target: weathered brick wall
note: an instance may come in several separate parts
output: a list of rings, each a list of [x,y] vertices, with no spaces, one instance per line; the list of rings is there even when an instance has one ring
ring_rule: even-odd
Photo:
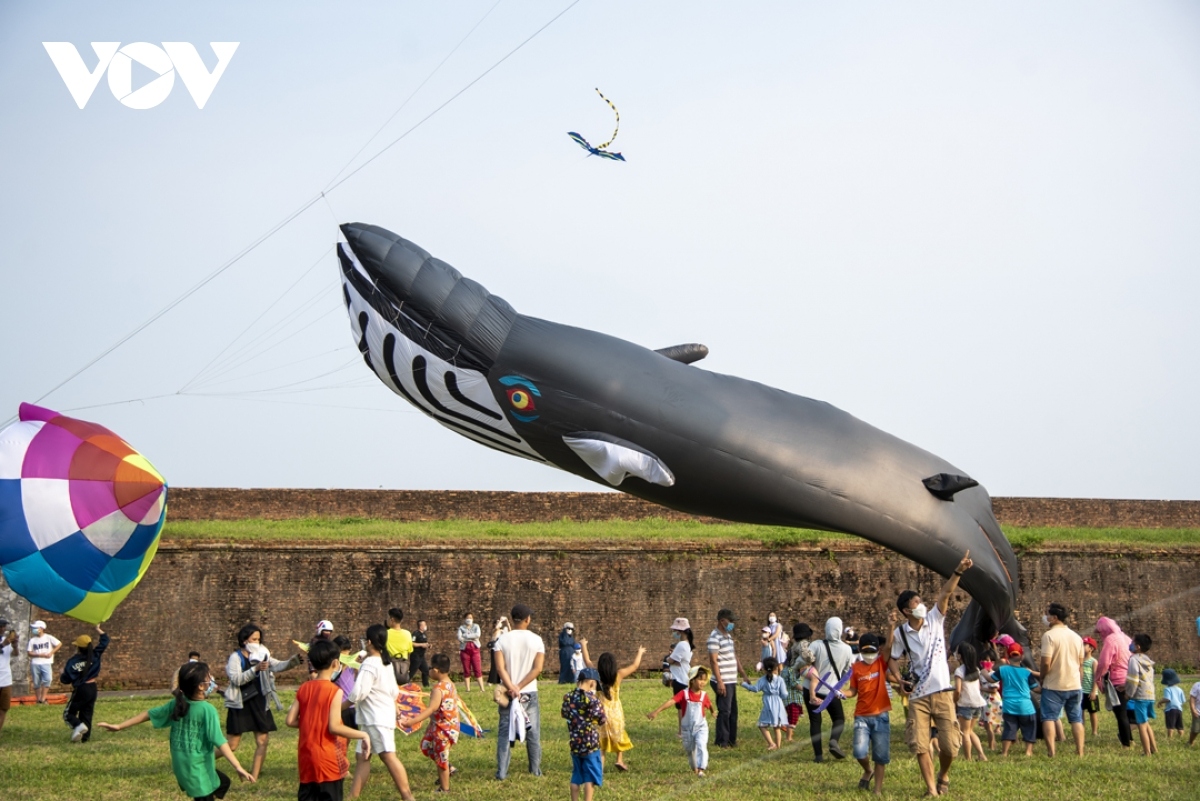
[[[678,614],[690,617],[701,649],[718,607],[729,606],[739,614],[738,640],[744,662],[757,662],[756,630],[773,609],[787,625],[802,619],[819,631],[832,613],[861,630],[884,627],[898,590],[911,586],[930,599],[942,580],[900,556],[876,547],[851,543],[832,552],[805,547],[771,549],[748,544],[719,548],[655,544],[639,547],[582,542],[568,549],[544,545],[378,547],[251,545],[193,545],[165,542],[144,581],[118,609],[106,628],[114,638],[102,676],[104,686],[163,687],[188,650],[196,648],[210,661],[221,665],[234,647],[233,633],[249,619],[263,624],[268,646],[280,657],[292,652],[290,639],[308,639],[317,620],[327,618],[357,639],[369,623],[381,621],[388,606],[402,606],[410,623],[423,616],[430,624],[432,649],[453,653],[453,631],[467,611],[484,625],[519,601],[535,609],[534,627],[547,641],[546,676],[557,674],[556,635],[563,621],[572,620],[597,655],[607,649],[628,660],[638,645],[646,645],[648,665],[655,668],[669,647],[668,625]],[[1049,600],[1061,601],[1075,612],[1076,629],[1087,633],[1100,613],[1117,617],[1128,632],[1147,631],[1156,641],[1152,655],[1161,663],[1199,663],[1200,645],[1193,622],[1200,610],[1200,561],[1194,548],[1124,553],[1089,548],[1086,552],[1044,551],[1021,556],[1021,611],[1035,639],[1041,635],[1040,616]],[[83,624],[46,613],[51,632],[66,642],[87,629]]]
[[[406,521],[440,520],[453,518],[518,522],[540,522],[566,519],[578,521],[656,517],[674,520],[698,519],[618,492],[575,493],[571,492],[542,493],[454,491],[171,488],[169,518],[177,520],[282,519],[311,516],[340,517],[365,517]],[[1200,528],[1200,501],[1174,501],[1036,498],[994,498],[994,509],[1001,524],[1024,526],[1176,528]]]

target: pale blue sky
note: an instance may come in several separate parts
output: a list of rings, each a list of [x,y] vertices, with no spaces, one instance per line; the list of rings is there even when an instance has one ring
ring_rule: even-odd
[[[152,326],[42,402],[112,427],[145,453],[173,485],[589,490],[597,485],[479,447],[420,415],[376,381],[358,359],[337,291],[334,221],[374,222],[411,239],[509,301],[520,312],[619,335],[652,348],[698,340],[712,349],[703,366],[821,399],[956,463],[997,495],[1200,498],[1196,297],[1200,291],[1200,6],[1190,2],[803,3],[582,2],[382,156]],[[570,0],[443,3],[3,3],[0,14],[0,232],[5,243],[0,294],[0,420],[51,389],[317,194],[493,6],[497,6],[363,154],[371,155],[441,105],[568,5]],[[102,81],[84,111],[76,107],[41,42],[72,41],[92,67],[91,41],[192,41],[212,68],[211,40],[241,43],[205,108],[198,110],[180,82],[162,105],[145,111],[122,107]],[[612,118],[592,89],[599,86],[621,109],[624,164],[584,158],[565,131],[604,141]]]

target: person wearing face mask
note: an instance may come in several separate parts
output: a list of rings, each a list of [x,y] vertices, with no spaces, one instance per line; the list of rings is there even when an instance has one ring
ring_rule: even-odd
[[[1096,632],[1103,638],[1096,668],[1096,676],[1101,677],[1091,691],[1094,698],[1102,686],[1107,692],[1107,686],[1111,685],[1119,703],[1111,705],[1117,724],[1119,741],[1122,747],[1130,748],[1132,740],[1131,724],[1127,708],[1127,697],[1125,688],[1131,640],[1113,619],[1101,616],[1095,626]]]
[[[948,775],[960,745],[945,636],[945,614],[951,597],[964,573],[974,566],[968,550],[941,589],[932,609],[928,609],[914,590],[906,590],[897,597],[897,608],[905,619],[892,633],[889,672],[901,688],[901,693],[910,696],[905,735],[909,749],[915,754],[929,795],[936,796],[949,791]],[[940,770],[935,774],[930,743],[932,726],[937,726]],[[902,681],[899,664],[903,659],[907,664],[911,679]]]
[[[768,614],[766,630],[768,643],[771,649],[769,653],[764,652],[763,659],[769,656],[775,658],[779,664],[787,664],[787,655],[784,643],[784,627],[779,623],[775,611]]]
[[[275,659],[262,642],[262,629],[256,623],[247,623],[237,633],[238,650],[231,653],[226,664],[226,673],[230,681],[224,696],[227,713],[226,732],[231,751],[236,751],[244,733],[253,732],[256,746],[250,774],[257,780],[260,774],[268,748],[269,733],[278,729],[267,702],[273,699],[278,708],[282,708],[275,686],[275,674],[294,668],[305,661],[305,653],[297,653],[287,660]]]
[[[1056,724],[1064,708],[1074,738],[1077,756],[1084,755],[1085,732],[1082,713],[1082,665],[1084,658],[1084,647],[1082,638],[1065,624],[1068,610],[1060,603],[1050,603],[1043,617],[1043,623],[1048,627],[1040,642],[1041,704],[1042,728],[1049,756],[1054,758],[1056,751]]]
[[[480,691],[484,690],[481,666],[481,653],[480,649],[481,631],[480,626],[474,622],[473,615],[469,614],[465,616],[463,624],[458,627],[456,636],[459,644],[460,661],[463,668],[466,692],[471,692],[471,678],[474,677],[479,687]]]
[[[694,639],[689,620],[685,617],[677,617],[670,626],[672,641],[672,650],[667,659],[673,696],[688,689],[692,658],[694,650]],[[686,701],[682,704],[675,705],[682,716],[686,706]]]
[[[713,674],[712,685],[717,697],[717,713],[714,744],[719,748],[730,748],[736,746],[738,709],[736,694],[738,678],[749,681],[737,655],[732,634],[735,627],[734,613],[728,609],[721,609],[717,615],[717,625],[706,642]]]
[[[558,636],[558,647],[560,670],[558,684],[576,684],[575,671],[572,665],[576,643],[574,624],[567,621],[563,626]]]
[[[817,710],[830,691],[829,687],[839,682],[849,669],[853,659],[853,654],[849,646],[841,640],[844,621],[837,617],[827,619],[825,627],[825,638],[812,643],[810,649],[813,660],[808,672],[809,686],[805,699],[809,714],[810,735],[815,762],[823,762],[822,743],[822,713]],[[839,741],[844,729],[844,711],[840,699],[835,698],[824,708],[831,721],[829,752],[837,760],[846,758]]]
[[[859,654],[861,659],[850,664],[851,675],[844,694],[848,699],[857,697],[853,733],[853,755],[863,769],[857,788],[864,790],[870,789],[871,779],[874,778],[874,795],[881,796],[886,765],[890,763],[890,727],[889,716],[891,705],[887,684],[887,660],[880,661],[878,658],[882,643],[879,635],[868,631],[859,638]]]

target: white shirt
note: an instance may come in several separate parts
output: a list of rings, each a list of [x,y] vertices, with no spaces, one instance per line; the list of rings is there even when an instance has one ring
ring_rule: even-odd
[[[674,647],[668,658],[679,663],[669,665],[669,672],[673,681],[686,686],[689,682],[688,674],[690,670],[693,651],[687,640],[682,638]]]
[[[53,661],[51,654],[55,648],[61,645],[60,641],[48,634],[42,634],[41,636],[33,637],[29,640],[27,650],[31,653],[31,657],[30,661],[31,665],[51,665]]]
[[[11,668],[11,657],[14,651],[12,644],[8,644],[0,649],[0,689],[11,686],[13,682],[13,678]]]
[[[505,667],[510,680],[515,684],[531,671],[537,655],[545,653],[545,645],[540,636],[526,629],[513,629],[501,636],[497,641],[495,650],[503,653]],[[518,688],[521,693],[538,693],[537,679],[535,678],[526,685]]]
[[[379,656],[368,656],[362,663],[349,699],[355,706],[355,719],[359,726],[370,725],[395,729],[397,720],[396,700],[398,693],[398,688],[393,670],[390,666],[385,666]]]
[[[957,705],[961,707],[976,708],[986,706],[986,702],[981,693],[980,684],[980,680],[970,681],[965,680],[965,666],[960,666],[954,671],[954,676],[962,679],[962,688]]]
[[[905,657],[905,637],[907,641],[910,667],[919,680],[910,696],[914,699],[952,689],[944,632],[944,613],[935,605],[928,613],[919,631],[913,630],[907,621],[895,630],[891,655],[893,660]]]

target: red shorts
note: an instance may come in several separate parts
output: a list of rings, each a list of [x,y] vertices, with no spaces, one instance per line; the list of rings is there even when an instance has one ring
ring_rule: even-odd
[[[468,642],[460,652],[460,658],[464,673],[464,677],[473,677],[482,678],[481,665],[481,653],[479,647],[472,642]]]
[[[803,711],[802,705],[795,702],[786,704],[787,718],[789,727],[795,727],[799,719],[802,715]]]
[[[449,753],[455,741],[449,734],[434,727],[429,727],[422,739],[420,749],[423,754],[435,762],[439,769],[449,769]]]

